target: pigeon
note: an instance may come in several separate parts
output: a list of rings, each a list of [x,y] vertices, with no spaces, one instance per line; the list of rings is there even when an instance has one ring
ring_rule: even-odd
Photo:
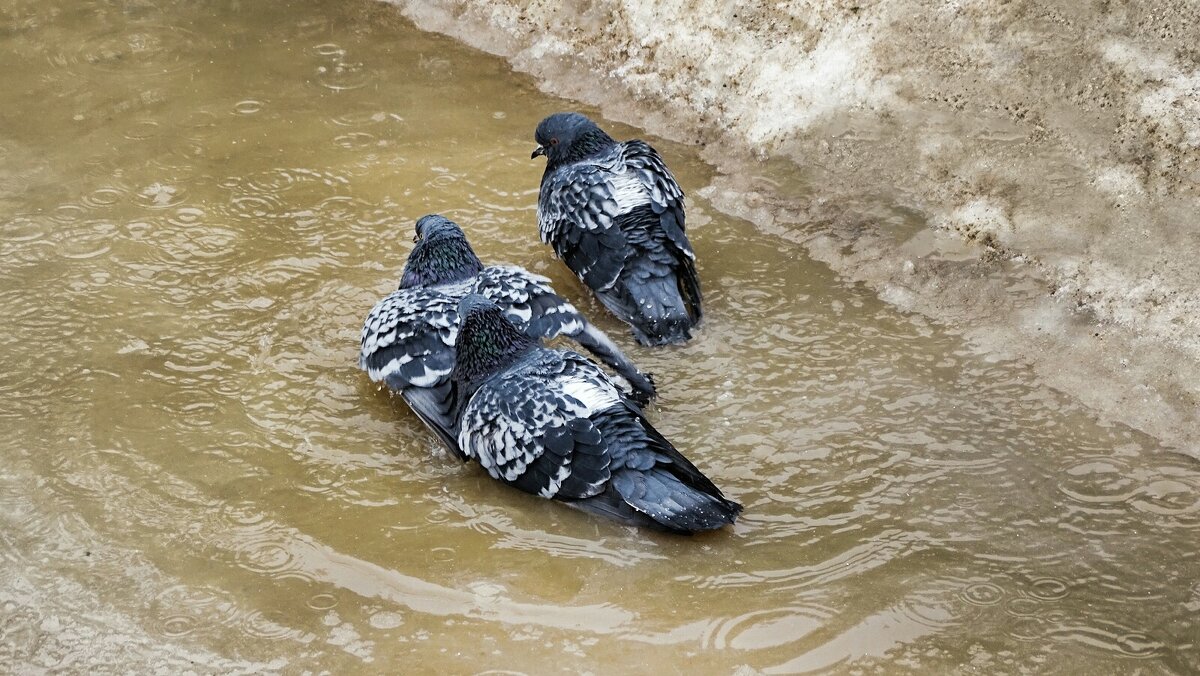
[[[656,394],[652,378],[638,369],[605,334],[587,321],[575,308],[552,290],[548,279],[515,266],[484,266],[471,248],[460,226],[439,215],[426,215],[416,222],[415,246],[405,265],[398,290],[378,302],[365,320],[361,335],[359,365],[374,380],[399,393],[423,422],[438,435],[450,450],[461,456],[451,430],[449,377],[454,364],[454,345],[458,330],[458,301],[472,291],[492,299],[531,336],[548,339],[561,335],[571,337],[612,369],[628,384],[628,395],[637,406],[645,406]]]
[[[599,367],[576,352],[547,348],[512,323],[495,303],[477,294],[469,294],[458,303],[460,323],[452,380],[458,444],[466,456],[479,462],[493,478],[518,489],[626,523],[685,534],[717,529],[734,522],[743,507],[725,497],[720,490],[649,423],[639,408],[625,399]]]
[[[530,159],[545,155],[547,162],[541,181],[537,210],[540,236],[613,314],[630,325],[637,342],[646,345],[678,344],[691,339],[691,330],[702,318],[700,285],[695,266],[695,255],[685,233],[684,194],[658,153],[643,140],[615,141],[588,118],[580,113],[556,113],[544,119],[535,130],[536,147]]]

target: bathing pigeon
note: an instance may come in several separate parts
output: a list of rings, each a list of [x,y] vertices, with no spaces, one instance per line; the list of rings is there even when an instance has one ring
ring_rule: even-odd
[[[623,398],[601,369],[574,351],[547,349],[508,320],[500,308],[480,295],[470,294],[458,303],[460,323],[453,376],[458,445],[467,456],[478,461],[493,478],[532,494],[562,501],[568,505],[635,525],[645,525],[680,533],[713,530],[734,522],[742,506],[725,498],[718,488],[649,424],[640,409]]]
[[[613,313],[631,326],[637,341],[648,346],[685,342],[702,316],[700,285],[695,266],[695,255],[685,233],[683,192],[657,152],[642,140],[617,142],[580,113],[558,113],[545,118],[536,128],[535,139],[539,145],[530,157],[547,156],[547,163],[541,182],[538,204],[539,235]]]
[[[429,214],[416,222],[416,244],[405,265],[399,289],[376,304],[365,321],[361,335],[360,367],[375,381],[381,381],[404,398],[417,415],[456,453],[460,452],[451,433],[449,376],[454,364],[454,345],[458,330],[457,302],[471,291],[492,299],[531,336],[548,339],[561,335],[570,336],[628,382],[630,396],[639,405],[645,405],[656,395],[652,379],[638,370],[605,334],[588,322],[573,306],[554,293],[547,279],[515,266],[484,266],[473,251],[460,227],[442,216]]]

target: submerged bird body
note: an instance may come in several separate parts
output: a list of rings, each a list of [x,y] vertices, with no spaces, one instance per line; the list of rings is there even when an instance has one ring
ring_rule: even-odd
[[[359,365],[373,381],[381,381],[400,394],[414,411],[452,451],[462,456],[453,434],[450,375],[455,363],[454,347],[459,330],[458,301],[472,292],[494,300],[508,318],[520,325],[531,336],[548,339],[562,335],[571,337],[619,374],[630,385],[629,397],[643,406],[655,395],[653,381],[635,367],[613,342],[549,287],[549,280],[514,266],[484,266],[470,247],[460,227],[439,216],[425,216],[417,222],[417,244],[406,263],[399,289],[377,303],[366,319],[361,333]]]
[[[616,142],[582,114],[561,112],[544,119],[534,134],[539,145],[533,156],[546,155],[547,163],[539,191],[538,214],[540,236],[613,313],[630,325],[638,342],[650,345],[680,343],[691,338],[691,330],[702,318],[702,299],[693,250],[685,233],[683,192],[657,152],[643,141]]]
[[[742,507],[724,497],[719,489],[652,427],[637,407],[629,404],[597,366],[575,352],[548,349],[516,328],[492,302],[473,294],[460,302],[461,326],[453,375],[456,402],[457,442],[465,455],[478,461],[492,477],[521,490],[634,525],[650,526],[680,533],[712,530],[734,522]]]

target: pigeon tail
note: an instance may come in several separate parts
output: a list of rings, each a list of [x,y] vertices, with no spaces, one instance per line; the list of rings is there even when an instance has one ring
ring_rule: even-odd
[[[593,497],[577,500],[563,500],[564,504],[575,509],[614,520],[627,525],[650,528],[680,535],[690,535],[700,532],[715,530],[734,523],[742,508],[738,503],[715,497],[688,487],[669,473],[661,470],[623,470],[618,472],[604,492]]]
[[[615,295],[619,299],[615,304],[605,298],[613,293],[597,294],[607,307],[630,323],[636,340],[642,345],[657,346],[683,343],[689,340],[694,323],[674,277],[653,277],[644,281],[634,278],[618,281],[619,292]],[[631,310],[622,313],[618,308]]]
[[[733,524],[742,507],[737,503],[687,485],[673,474],[660,466],[648,470],[626,469],[616,472],[613,476],[611,485],[626,503],[635,510],[651,519],[661,527],[673,532],[687,534],[718,529],[724,526]]]
[[[610,449],[619,460],[606,493],[592,509],[630,522],[628,516],[619,514],[624,508],[618,505],[604,505],[605,499],[612,503],[614,490],[619,499],[643,517],[634,522],[651,521],[658,527],[672,532],[686,534],[717,529],[734,523],[743,508],[737,502],[727,499],[716,485],[676,449],[637,411],[612,408],[593,419],[608,441]]]

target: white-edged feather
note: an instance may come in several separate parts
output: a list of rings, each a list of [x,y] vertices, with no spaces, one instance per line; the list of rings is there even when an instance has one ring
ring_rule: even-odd
[[[641,179],[635,172],[628,170],[612,173],[609,181],[613,191],[612,196],[618,207],[618,214],[626,214],[638,207],[649,203],[650,199],[647,189]]]
[[[615,405],[619,402],[618,392],[609,383],[597,380],[580,377],[576,377],[562,380],[559,384],[563,393],[580,402],[586,408],[582,415],[587,416]]]

